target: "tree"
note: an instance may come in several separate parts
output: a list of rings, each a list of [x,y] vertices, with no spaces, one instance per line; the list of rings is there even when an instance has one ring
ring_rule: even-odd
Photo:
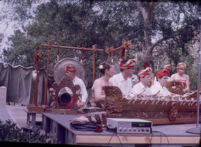
[[[15,64],[29,65],[33,65],[33,49],[41,49],[40,43],[47,43],[50,39],[53,45],[54,44],[90,47],[94,44],[97,44],[98,48],[104,48],[107,46],[111,47],[112,46],[117,47],[121,45],[122,39],[131,40],[133,44],[132,48],[129,52],[129,57],[133,58],[136,54],[140,56],[142,63],[146,58],[153,59],[157,69],[161,68],[162,64],[157,63],[171,63],[174,67],[179,61],[194,62],[197,57],[190,54],[191,50],[187,46],[193,43],[192,40],[198,41],[195,37],[198,33],[199,23],[198,25],[197,15],[201,15],[200,9],[201,5],[200,2],[173,2],[175,1],[164,2],[160,0],[147,2],[148,1],[139,1],[135,2],[131,1],[85,1],[81,0],[67,1],[62,0],[56,1],[50,0],[49,2],[39,5],[35,13],[32,23],[24,28],[24,32],[20,31],[16,31],[15,35],[10,38],[12,45],[10,48],[4,50],[5,61]],[[16,1],[18,10],[23,10],[23,13],[19,13],[23,18],[30,17],[26,13],[27,7],[29,7],[33,1],[29,1],[28,5],[17,2]],[[62,57],[80,56],[80,51],[67,51],[62,50]],[[98,53],[97,56],[98,57],[97,64],[106,59],[105,53]],[[41,67],[45,67],[46,57],[47,53],[43,48],[43,58],[41,62]],[[84,56],[85,61],[91,61],[91,53],[85,51]],[[56,51],[51,51],[51,62],[53,67],[54,62],[53,61],[56,57]],[[91,72],[91,62],[84,67]],[[119,57],[119,53],[115,53],[116,61]],[[141,64],[137,67],[141,68]],[[183,57],[188,56],[188,58]]]

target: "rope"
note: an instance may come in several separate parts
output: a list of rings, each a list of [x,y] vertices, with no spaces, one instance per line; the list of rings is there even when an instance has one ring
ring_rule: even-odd
[[[80,61],[82,64],[83,52],[83,48],[81,50]]]
[[[59,58],[60,52],[59,48],[57,48],[57,61],[59,61]]]

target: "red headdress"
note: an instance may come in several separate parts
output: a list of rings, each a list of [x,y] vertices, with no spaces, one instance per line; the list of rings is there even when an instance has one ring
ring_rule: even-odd
[[[68,65],[65,67],[66,71],[73,72],[74,72],[75,74],[76,70],[73,66],[69,65]]]
[[[150,67],[147,68],[143,70],[141,70],[138,72],[138,76],[141,77],[148,75],[149,75],[152,70]]]
[[[162,69],[164,70],[162,70],[158,72],[157,71],[156,78],[160,78],[164,76],[168,76],[169,75],[169,71]]]
[[[125,63],[123,64],[120,60],[120,67],[121,69],[134,68],[135,67],[135,63],[136,63],[135,59],[130,59]]]

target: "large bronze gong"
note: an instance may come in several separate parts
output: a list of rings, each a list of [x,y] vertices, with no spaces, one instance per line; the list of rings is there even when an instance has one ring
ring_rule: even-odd
[[[85,77],[85,71],[84,67],[80,64],[80,62],[74,59],[70,58],[65,58],[61,60],[56,63],[54,67],[54,79],[57,84],[59,84],[63,79],[66,75],[65,74],[65,66],[70,64],[74,66],[76,69],[76,76],[77,76],[83,80],[86,86],[87,86],[87,81]]]

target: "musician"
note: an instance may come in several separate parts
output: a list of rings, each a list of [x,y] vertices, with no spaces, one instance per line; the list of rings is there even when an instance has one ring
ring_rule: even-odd
[[[95,80],[93,85],[92,88],[92,102],[101,102],[105,100],[105,94],[103,90],[103,87],[106,86],[112,86],[112,85],[109,81],[109,80],[115,73],[115,68],[114,64],[111,63],[106,61],[106,62],[101,63],[98,68],[102,75],[100,78]]]
[[[156,77],[158,81],[157,83],[156,81],[156,86],[157,86],[160,92],[156,95],[158,96],[170,96],[171,94],[171,92],[166,88],[166,84],[168,79],[169,71],[165,69],[160,70],[162,71],[157,72]]]
[[[78,100],[77,99],[77,103],[78,107],[80,107],[84,105],[85,104],[88,97],[88,93],[87,92],[86,87],[82,79],[81,79],[75,75],[76,71],[75,67],[72,65],[67,65],[66,68],[66,76],[68,76],[72,81],[74,85],[79,85],[80,87],[80,96]]]
[[[185,87],[183,91],[185,92],[189,92],[190,90],[190,80],[188,75],[186,74],[185,73],[186,68],[186,64],[182,62],[177,64],[177,68],[175,69],[177,69],[177,73],[173,74],[171,77],[171,81],[174,81],[179,82]]]
[[[102,109],[104,108],[104,104],[105,98],[106,97],[103,88],[105,86],[109,86],[113,85],[109,82],[109,80],[115,73],[115,68],[114,64],[110,63],[112,62],[105,62],[101,63],[98,68],[101,73],[102,73],[102,76],[94,81],[92,88],[92,96],[91,100],[87,103],[86,108],[90,110],[92,110],[92,112],[96,112],[98,113],[94,115],[82,116],[81,116],[72,120],[73,121],[79,121],[84,122],[88,121],[92,122],[96,122],[96,123],[101,121],[101,115],[99,114],[101,110]],[[96,110],[100,110],[98,111]]]
[[[143,65],[144,69],[149,68],[151,68],[150,73],[150,75],[152,76],[153,82],[152,80],[152,85],[154,85],[154,81],[156,81],[156,78],[154,76],[154,62],[151,60],[146,60]]]
[[[155,83],[153,86],[153,75],[151,71],[153,70],[149,67],[143,70],[141,70],[138,72],[138,76],[140,80],[140,82],[133,86],[133,87],[129,95],[128,99],[136,96],[152,96],[157,94],[158,90],[156,86],[155,87]]]
[[[49,104],[50,107],[56,107],[55,100],[55,95],[56,97],[55,92],[55,90],[51,87],[49,90],[50,97]]]
[[[123,96],[124,97],[128,95],[132,88],[133,83],[131,77],[133,77],[133,74],[135,70],[134,71],[135,63],[135,59],[128,59],[130,60],[125,59],[125,60],[120,61],[120,70],[121,72],[113,76],[109,79],[109,82],[111,82],[113,86],[118,86],[116,87],[120,88],[121,92],[122,92]]]
[[[56,108],[55,95],[56,97],[55,92],[55,91],[52,87],[50,88],[49,89],[50,98],[48,104],[49,105],[43,105],[41,106],[45,109],[49,109]]]

